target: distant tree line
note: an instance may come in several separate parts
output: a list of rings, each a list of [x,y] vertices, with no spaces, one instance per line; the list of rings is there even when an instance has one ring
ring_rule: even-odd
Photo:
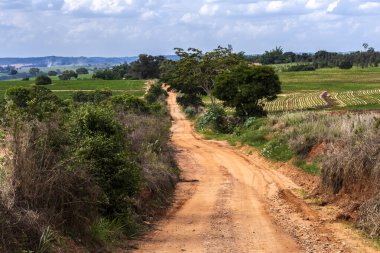
[[[377,67],[380,62],[380,52],[376,51],[373,47],[369,47],[367,43],[363,43],[363,51],[358,51],[347,53],[330,52],[323,50],[318,51],[315,53],[304,53],[284,52],[283,47],[277,47],[269,51],[265,51],[265,53],[261,55],[249,56],[245,54],[244,59],[250,62],[257,62],[265,65],[274,64],[299,63],[305,65],[313,65],[314,68],[339,67],[343,69],[348,69],[354,66],[363,68],[370,67]],[[304,68],[298,68],[301,70]]]
[[[144,54],[140,54],[138,60],[133,62],[129,64],[126,63],[112,67],[111,69],[99,70],[94,73],[93,78],[98,79],[110,80],[131,79],[151,79],[160,77],[160,64],[165,60],[165,56],[155,56]]]

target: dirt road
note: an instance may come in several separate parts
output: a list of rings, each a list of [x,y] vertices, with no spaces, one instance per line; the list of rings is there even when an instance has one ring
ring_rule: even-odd
[[[209,252],[310,252],[349,252],[348,249],[336,251],[329,246],[323,245],[319,248],[306,246],[299,242],[307,236],[321,233],[315,229],[309,233],[305,229],[298,238],[285,226],[293,226],[293,219],[308,230],[316,220],[316,214],[292,194],[290,190],[299,188],[291,180],[269,167],[268,163],[261,159],[252,159],[237,151],[222,142],[206,141],[194,134],[193,127],[180,110],[175,100],[175,94],[170,93],[168,101],[174,124],[172,128],[173,135],[172,140],[179,152],[177,157],[180,166],[183,171],[182,177],[185,182],[180,183],[176,192],[176,201],[167,218],[158,224],[156,231],[146,237],[136,252],[162,253],[181,252],[192,252],[196,253]],[[292,203],[300,214],[288,215],[287,207],[279,207],[284,199]],[[325,237],[330,237],[329,232],[324,230]],[[279,219],[287,222],[278,222]],[[324,244],[323,240],[318,242]]]

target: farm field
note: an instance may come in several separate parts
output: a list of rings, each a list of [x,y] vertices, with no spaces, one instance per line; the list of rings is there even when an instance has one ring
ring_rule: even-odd
[[[356,109],[364,110],[369,109],[380,109],[380,68],[354,68],[350,70],[343,70],[335,68],[330,69],[319,69],[315,71],[297,72],[279,72],[279,76],[282,83],[282,87],[283,93],[276,100],[266,103],[264,107],[268,112],[287,111],[324,108],[328,105],[326,100],[321,95],[326,92],[324,97],[328,99],[331,109],[345,109],[349,110]]]
[[[284,111],[301,110],[315,108],[319,108],[329,105],[322,97],[325,92],[311,92],[309,93],[291,94],[280,96],[276,99],[274,101],[266,102],[264,108],[267,112]]]
[[[82,80],[78,79],[79,80],[53,80],[53,85],[43,86],[50,89],[54,92],[56,92],[59,97],[66,98],[70,96],[73,91],[84,90],[111,89],[115,94],[118,93],[127,92],[137,96],[142,96],[144,93],[145,80],[100,80],[86,79]],[[25,87],[33,85],[33,81],[32,79],[28,81],[17,80],[7,81],[0,81],[0,97],[3,97],[7,89],[13,87],[23,86]]]
[[[335,68],[328,68],[324,69],[318,69],[315,71],[293,72],[279,72],[279,76],[282,83],[282,89],[284,93],[317,91],[340,92],[348,91],[367,90],[380,89],[380,68],[367,68],[363,69],[359,68],[355,68],[348,70],[343,70]]]

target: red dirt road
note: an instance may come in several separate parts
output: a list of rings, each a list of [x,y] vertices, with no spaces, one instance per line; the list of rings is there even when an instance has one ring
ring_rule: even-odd
[[[179,165],[182,170],[182,178],[186,181],[178,184],[176,192],[176,200],[167,217],[157,225],[157,229],[142,240],[136,252],[158,253],[191,252],[196,253],[221,252],[225,253],[264,252],[282,253],[305,252],[351,252],[346,243],[339,240],[335,240],[332,231],[322,226],[317,214],[300,199],[295,196],[291,190],[300,188],[281,173],[273,169],[270,163],[258,156],[247,156],[222,142],[204,140],[195,134],[191,122],[186,119],[176,102],[176,95],[170,92],[168,100],[171,115],[174,121],[172,141],[179,152],[177,156]],[[314,238],[309,243],[309,237]],[[287,207],[288,204],[294,208]]]

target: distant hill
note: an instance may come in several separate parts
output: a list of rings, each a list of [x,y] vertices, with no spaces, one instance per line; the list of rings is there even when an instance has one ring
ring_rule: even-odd
[[[61,66],[74,65],[78,66],[95,65],[116,65],[124,63],[130,63],[137,60],[139,56],[127,57],[71,57],[49,56],[44,57],[38,57],[16,58],[0,58],[0,66],[6,66],[10,65],[18,67],[24,66],[31,67],[44,67]],[[175,60],[179,58],[175,55],[167,55],[166,58]]]

